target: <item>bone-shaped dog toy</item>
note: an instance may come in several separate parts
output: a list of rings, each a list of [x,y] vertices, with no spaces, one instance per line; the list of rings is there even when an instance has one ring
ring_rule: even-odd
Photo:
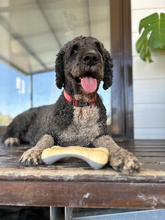
[[[107,164],[110,154],[108,150],[107,149],[102,147],[96,148],[89,148],[77,146],[62,147],[60,146],[53,146],[53,147],[45,149],[42,154],[41,156],[42,160],[45,164],[53,164],[57,161],[65,158],[72,157],[81,159],[85,161],[94,169],[100,169],[106,164]]]

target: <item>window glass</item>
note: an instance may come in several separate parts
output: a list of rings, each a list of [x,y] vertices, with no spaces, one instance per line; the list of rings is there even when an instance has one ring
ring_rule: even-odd
[[[45,1],[25,0],[2,0],[0,3],[0,34],[1,38],[0,43],[0,58],[1,68],[0,77],[3,81],[3,86],[1,86],[1,93],[0,114],[11,118],[4,123],[1,119],[1,125],[7,124],[17,114],[33,106],[38,106],[52,103],[56,101],[61,91],[56,88],[54,84],[54,62],[56,55],[62,46],[68,41],[80,35],[97,37],[103,43],[106,49],[110,51],[110,0],[104,0],[50,0]],[[102,97],[108,113],[108,125],[111,121],[111,94],[110,90],[104,91],[101,87],[99,91]],[[29,80],[31,75],[33,80]],[[30,88],[32,93],[30,95]]]
[[[15,116],[24,111],[30,107],[30,78],[29,76],[25,76],[21,74],[10,68],[2,63],[0,63],[0,125],[8,125],[12,120]]]
[[[57,98],[60,96],[61,92],[55,85],[55,72],[54,71],[50,72],[41,74],[37,74],[33,76],[33,107],[38,107],[38,106],[51,104],[56,102]]]

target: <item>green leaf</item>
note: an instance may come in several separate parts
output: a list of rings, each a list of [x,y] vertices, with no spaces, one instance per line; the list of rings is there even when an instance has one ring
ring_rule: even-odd
[[[154,21],[153,22],[151,25],[152,30],[151,34],[149,38],[149,42],[148,43],[151,48],[159,49],[163,49],[165,46],[165,14],[161,12],[160,17],[159,17]]]
[[[149,62],[153,62],[153,60],[151,58],[151,52],[150,47],[147,46],[146,51],[146,60],[147,58]]]
[[[136,49],[138,53],[139,53],[143,45],[143,43],[144,45],[147,39],[147,37],[150,31],[151,31],[150,27],[147,27],[143,32],[141,36],[138,40],[136,44]]]
[[[139,33],[141,33],[141,31],[143,28],[147,28],[150,24],[154,23],[154,21],[158,19],[158,15],[159,14],[156,13],[152,14],[142,19],[141,20],[139,26]]]
[[[151,58],[151,52],[150,48],[153,48],[161,50],[165,50],[165,14],[163,13],[161,13],[159,17],[158,13],[154,13],[142,19],[139,24],[139,32],[141,35],[139,39],[137,40],[136,47],[137,52],[140,53],[140,57],[145,61],[148,60],[149,62],[153,62]]]
[[[142,60],[146,61],[147,47],[147,42],[148,44],[147,38],[146,38],[141,48],[140,52],[140,56]]]

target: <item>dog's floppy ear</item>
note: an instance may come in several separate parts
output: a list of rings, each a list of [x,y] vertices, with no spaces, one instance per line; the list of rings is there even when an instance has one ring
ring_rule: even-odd
[[[57,57],[55,63],[56,80],[56,84],[59,89],[61,89],[64,85],[64,64],[63,57],[64,59],[65,50],[62,48],[57,55]]]
[[[112,84],[113,74],[112,67],[113,69],[113,64],[112,59],[109,52],[105,49],[104,50],[104,74],[103,83],[104,81],[103,87],[105,90],[109,88]]]

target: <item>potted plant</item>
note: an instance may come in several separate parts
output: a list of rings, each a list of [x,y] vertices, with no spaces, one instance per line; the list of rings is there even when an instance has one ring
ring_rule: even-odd
[[[140,20],[139,27],[139,34],[141,34],[140,38],[137,40],[136,45],[136,49],[139,54],[140,52],[140,58],[145,61],[153,62],[153,60],[151,58],[151,49],[157,49],[163,51],[165,51],[165,14],[161,12],[160,16],[158,13],[154,13]]]

